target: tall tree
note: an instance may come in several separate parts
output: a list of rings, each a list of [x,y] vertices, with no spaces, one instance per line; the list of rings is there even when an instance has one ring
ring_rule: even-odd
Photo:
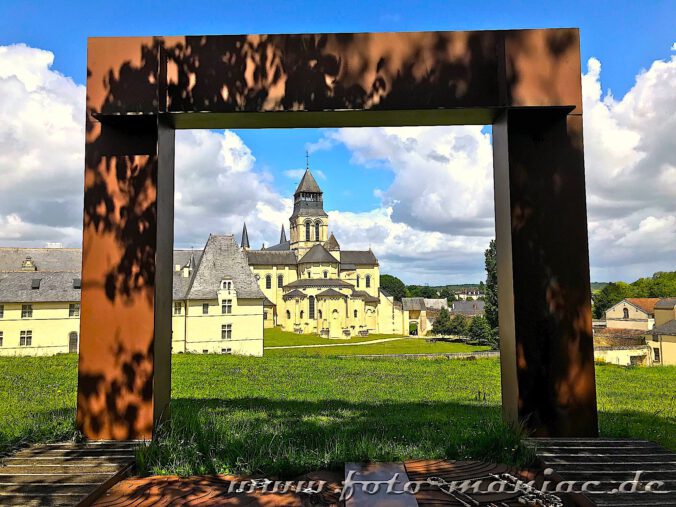
[[[402,297],[406,297],[406,287],[404,283],[398,278],[392,275],[386,274],[380,275],[380,287],[392,296],[397,301],[401,301]]]
[[[499,320],[498,311],[498,290],[496,244],[494,239],[490,241],[488,249],[485,252],[485,267],[487,275],[485,287],[485,314],[488,324],[493,331],[497,334]]]
[[[452,333],[451,326],[451,321],[450,314],[446,308],[441,308],[436,318],[433,323],[432,328],[432,332],[436,335],[448,335]]]

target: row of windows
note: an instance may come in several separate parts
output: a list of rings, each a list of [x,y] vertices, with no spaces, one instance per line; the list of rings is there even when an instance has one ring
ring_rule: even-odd
[[[232,299],[222,300],[221,309],[221,314],[232,314]],[[183,304],[180,302],[174,302],[174,315],[182,315]],[[202,303],[202,315],[208,315],[209,313],[210,303]]]
[[[32,330],[26,330],[24,331],[20,331],[20,336],[19,345],[23,347],[32,345]],[[0,330],[0,347],[4,346],[4,333]]]
[[[312,295],[309,299],[309,318],[314,320],[315,310],[315,299]],[[286,316],[287,320],[291,320],[291,314],[290,310],[286,310]],[[323,318],[321,309],[317,311],[318,319],[322,319]],[[358,318],[358,310],[355,309],[353,312],[354,318]],[[300,312],[300,318],[303,319],[304,317],[304,312],[302,309]]]
[[[33,317],[33,306],[30,304],[23,304],[21,310],[21,318],[25,319]],[[80,317],[80,303],[70,303],[69,306],[69,317]],[[0,305],[0,319],[4,318],[4,305]]]
[[[265,285],[266,289],[271,289],[272,287],[272,278],[270,274],[267,274],[265,278]],[[277,286],[278,288],[282,288],[284,284],[284,282],[283,275],[278,275],[277,280]]]
[[[272,289],[272,276],[269,274],[265,276],[265,289]],[[277,280],[277,288],[282,288],[284,284],[283,275],[278,275]],[[370,289],[371,285],[371,276],[366,274],[365,279],[365,287]],[[360,285],[361,279],[360,275],[357,275],[356,280],[356,285],[359,289]],[[323,270],[323,278],[327,279],[329,274],[327,270]],[[307,278],[311,278],[311,272],[309,269],[307,272]]]

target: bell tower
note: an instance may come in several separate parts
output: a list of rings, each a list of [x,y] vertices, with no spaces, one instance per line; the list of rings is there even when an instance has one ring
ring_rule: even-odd
[[[309,161],[306,165],[306,170],[294,194],[294,208],[290,220],[290,248],[295,251],[299,258],[315,244],[322,244],[328,240],[328,216],[323,208],[323,193],[309,169]]]

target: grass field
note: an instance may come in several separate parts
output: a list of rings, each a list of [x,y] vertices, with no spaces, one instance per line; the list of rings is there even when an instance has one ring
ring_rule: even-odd
[[[519,437],[501,425],[498,360],[402,360],[345,358],[271,357],[257,358],[211,355],[181,355],[173,357],[173,422],[162,429],[160,442],[138,451],[138,463],[143,473],[209,473],[258,472],[285,477],[313,469],[338,468],[345,460],[391,460],[420,457],[474,458],[526,464],[532,456],[519,444]],[[22,443],[65,439],[75,436],[74,419],[77,357],[64,355],[45,358],[0,358],[0,453]],[[606,365],[597,367],[598,399],[602,435],[650,439],[676,451],[676,367],[628,368]]]

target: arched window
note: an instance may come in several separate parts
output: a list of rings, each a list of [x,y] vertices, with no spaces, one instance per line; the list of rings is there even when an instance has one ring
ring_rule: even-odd
[[[356,285],[358,289],[360,286],[360,275],[357,275],[356,280]]]
[[[232,281],[228,280],[223,280],[221,283],[221,289],[224,290],[232,290]]]
[[[323,273],[323,276],[326,280],[328,277],[328,272],[326,269]]]
[[[311,233],[311,225],[312,225],[310,221],[307,221],[305,224],[305,241],[310,241]]]
[[[271,289],[272,282],[271,281],[272,279],[270,274],[267,274],[265,278],[265,283],[266,289]]]
[[[355,309],[353,313],[354,314],[354,318],[358,318],[358,311]]]
[[[315,240],[318,241],[320,240],[320,224],[321,224],[318,220],[315,224]]]
[[[311,319],[315,319],[315,297],[310,295],[309,300],[309,318]]]
[[[318,310],[318,318],[321,319],[322,319],[322,311],[320,310]]]
[[[629,310],[626,308],[624,308],[623,311],[623,318],[625,319],[629,319]]]
[[[286,310],[286,316],[287,320],[290,320],[291,318],[291,314],[289,310]]]
[[[370,275],[366,275],[365,280],[365,284],[366,288],[370,288],[370,285],[371,279]]]
[[[282,288],[283,286],[283,275],[278,275],[277,280],[277,284],[278,288]]]
[[[300,312],[300,318],[303,319],[304,317],[304,312],[302,309]]]

